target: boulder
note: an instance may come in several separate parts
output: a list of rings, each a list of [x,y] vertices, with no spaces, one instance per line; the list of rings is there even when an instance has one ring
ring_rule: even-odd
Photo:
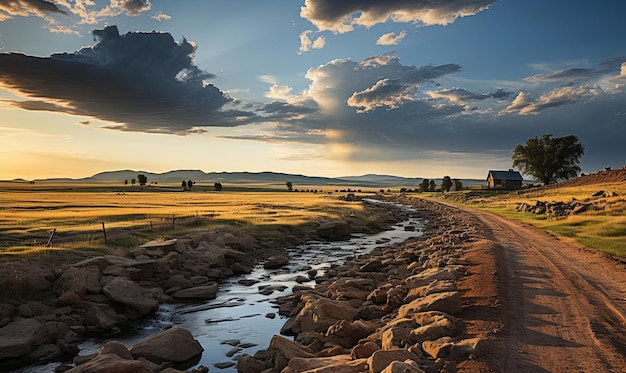
[[[414,360],[407,360],[403,362],[399,361],[395,361],[388,365],[381,373],[425,373]]]
[[[370,373],[379,373],[383,371],[388,365],[395,361],[404,361],[408,360],[416,362],[420,361],[420,357],[408,350],[404,349],[396,349],[394,350],[380,350],[373,353],[368,360],[369,370]]]
[[[79,268],[73,267],[66,269],[58,280],[61,290],[74,292],[81,297],[85,296],[87,293],[94,294],[101,292],[100,279],[100,269],[95,265],[88,266]]]
[[[198,341],[194,339],[190,332],[184,329],[178,328],[171,328],[145,340],[133,346],[130,351],[134,359],[143,358],[158,364],[165,362],[184,363],[200,357],[204,350]]]
[[[443,337],[433,341],[432,340],[424,341],[422,344],[422,350],[429,355],[434,358],[441,358],[445,357],[449,355],[452,349],[453,344],[450,337]]]
[[[282,267],[288,264],[289,262],[289,258],[285,256],[280,255],[276,256],[270,256],[264,264],[264,268],[267,269],[277,269]]]
[[[453,281],[457,280],[460,276],[457,270],[453,268],[447,267],[442,268],[430,268],[423,271],[415,275],[409,277],[405,280],[407,288],[410,289],[416,288],[427,285],[434,281],[439,280],[446,280]]]
[[[411,329],[407,327],[400,326],[396,326],[388,329],[383,332],[381,340],[382,348],[384,350],[391,350],[401,348],[405,348],[409,347],[414,343],[411,343]]]
[[[103,287],[104,294],[111,300],[129,307],[137,311],[140,315],[145,316],[155,311],[159,304],[159,300],[164,296],[161,291],[154,289],[148,289],[144,288],[132,281],[122,277],[117,277]]]
[[[353,322],[345,320],[341,320],[328,328],[326,336],[335,336],[337,343],[346,348],[352,348],[360,340],[372,334],[376,329],[376,324],[361,320],[357,320]]]
[[[109,341],[101,349],[98,354],[100,356],[107,354],[112,354],[116,355],[121,358],[127,360],[134,360],[133,356],[125,345],[119,342],[115,341]]]
[[[20,319],[0,328],[0,359],[18,357],[27,353],[35,347],[45,342],[45,332],[42,324],[38,321],[34,319]]]
[[[329,327],[341,320],[352,321],[358,313],[357,309],[345,301],[337,301],[325,298],[312,294],[304,294],[301,299],[304,303],[304,307],[300,311],[294,318],[291,324],[291,332],[296,334],[305,331],[309,331],[326,332]]]
[[[182,300],[189,299],[215,299],[218,288],[218,283],[214,282],[207,285],[198,286],[179,290],[172,294],[173,298]]]
[[[369,358],[373,353],[381,349],[379,345],[372,341],[365,341],[360,343],[352,348],[350,355],[353,359]]]
[[[274,335],[271,340],[268,348],[268,352],[272,360],[277,371],[280,371],[286,367],[290,360],[297,357],[312,358],[316,357],[311,349],[297,342],[295,342],[281,336]]]
[[[114,354],[105,354],[96,357],[81,365],[66,371],[66,373],[151,373],[152,371],[147,363],[139,361],[123,359]]]
[[[367,371],[367,359],[353,360],[352,361],[349,355],[338,355],[338,356],[319,358],[295,358],[291,360],[286,368],[281,371],[281,373],[298,373],[302,372],[313,373],[334,373],[338,372],[347,373],[359,373]]]
[[[410,317],[412,314],[429,311],[439,311],[454,315],[462,313],[462,305],[460,296],[458,292],[453,292],[435,293],[422,298],[415,299],[411,302],[400,307],[398,317]]]
[[[452,281],[446,280],[440,280],[438,281],[434,281],[426,285],[419,287],[410,289],[403,300],[404,303],[409,303],[414,300],[418,298],[424,297],[431,294],[444,292],[457,291],[456,285]]]
[[[323,239],[328,241],[332,241],[341,240],[349,238],[351,234],[350,227],[348,223],[343,221],[338,220],[320,224],[316,230],[316,235]]]

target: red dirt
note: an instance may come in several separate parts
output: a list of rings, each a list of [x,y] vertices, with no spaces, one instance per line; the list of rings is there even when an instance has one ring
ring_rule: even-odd
[[[547,232],[482,211],[460,208],[475,219],[476,227],[486,239],[477,243],[467,254],[471,275],[462,280],[459,285],[464,301],[464,316],[469,334],[488,334],[494,338],[491,354],[474,361],[470,360],[457,365],[457,372],[626,372],[626,266],[606,255],[573,242],[562,240]]]

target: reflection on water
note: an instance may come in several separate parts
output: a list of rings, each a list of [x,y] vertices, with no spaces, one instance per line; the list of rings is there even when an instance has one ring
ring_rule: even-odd
[[[166,304],[161,306],[155,318],[143,322],[135,326],[136,332],[130,336],[116,336],[112,339],[130,346],[170,326],[188,329],[204,348],[204,352],[198,365],[209,367],[212,372],[236,372],[235,363],[239,355],[246,353],[252,355],[258,350],[267,348],[272,335],[278,334],[286,319],[277,314],[277,308],[273,302],[276,298],[290,294],[293,286],[297,284],[296,277],[301,283],[309,271],[316,270],[319,277],[332,266],[340,265],[345,261],[356,256],[366,254],[375,248],[405,241],[409,238],[421,235],[421,221],[411,213],[411,218],[396,225],[390,230],[371,235],[359,234],[353,236],[350,240],[334,242],[310,242],[288,250],[290,263],[279,270],[267,270],[260,266],[255,267],[251,274],[240,277],[231,278],[221,284],[216,299],[199,303],[175,304]],[[81,355],[97,352],[106,341],[94,340],[81,344]],[[58,363],[28,369],[21,372],[53,372]],[[311,280],[303,285],[315,286],[315,282]],[[410,212],[412,207],[400,206]],[[260,289],[265,289],[262,295]]]

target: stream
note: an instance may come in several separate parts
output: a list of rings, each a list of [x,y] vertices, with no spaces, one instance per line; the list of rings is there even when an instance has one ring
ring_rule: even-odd
[[[314,287],[315,280],[306,281],[309,272],[316,271],[316,276],[321,276],[329,269],[357,256],[367,254],[375,248],[399,243],[422,234],[422,223],[410,206],[394,204],[408,213],[409,218],[392,226],[390,230],[372,234],[356,234],[346,241],[325,242],[311,241],[286,251],[290,260],[289,264],[277,270],[264,269],[262,263],[256,265],[251,274],[228,278],[220,284],[216,299],[194,303],[161,305],[153,318],[134,323],[131,335],[116,335],[112,339],[130,346],[169,327],[179,327],[189,330],[205,349],[198,365],[205,365],[212,372],[236,372],[236,360],[242,353],[252,355],[259,350],[267,348],[272,336],[279,333],[287,318],[278,315],[278,307],[275,302],[277,298],[291,294],[291,289],[297,284]],[[84,341],[80,346],[81,355],[96,353],[108,340],[98,339]],[[19,372],[53,372],[58,363],[52,363],[47,365],[31,367]],[[366,203],[388,203],[369,199]]]

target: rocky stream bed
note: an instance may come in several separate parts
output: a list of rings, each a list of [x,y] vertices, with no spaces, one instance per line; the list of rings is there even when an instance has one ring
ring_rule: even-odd
[[[393,207],[396,222],[405,221],[391,233],[383,232],[379,237],[358,235],[346,241],[355,229],[340,220],[317,225],[315,234],[281,255],[273,255],[256,266],[247,248],[255,246],[255,238],[232,230],[209,232],[172,240],[148,243],[131,251],[132,258],[105,256],[90,258],[67,268],[54,270],[42,264],[14,263],[11,271],[30,274],[20,283],[28,290],[55,291],[56,297],[42,301],[0,304],[0,367],[13,370],[26,363],[35,364],[74,355],[73,360],[55,364],[51,371],[86,372],[174,372],[178,371],[301,372],[437,372],[466,359],[474,359],[487,351],[489,339],[484,336],[469,335],[465,332],[462,299],[454,283],[469,272],[463,253],[477,239],[472,225],[438,204],[409,199],[397,199],[401,203],[414,205],[416,210],[403,210]],[[130,325],[148,334],[123,335]],[[419,226],[408,218],[421,220],[425,226]],[[422,227],[424,235],[417,234]]]

